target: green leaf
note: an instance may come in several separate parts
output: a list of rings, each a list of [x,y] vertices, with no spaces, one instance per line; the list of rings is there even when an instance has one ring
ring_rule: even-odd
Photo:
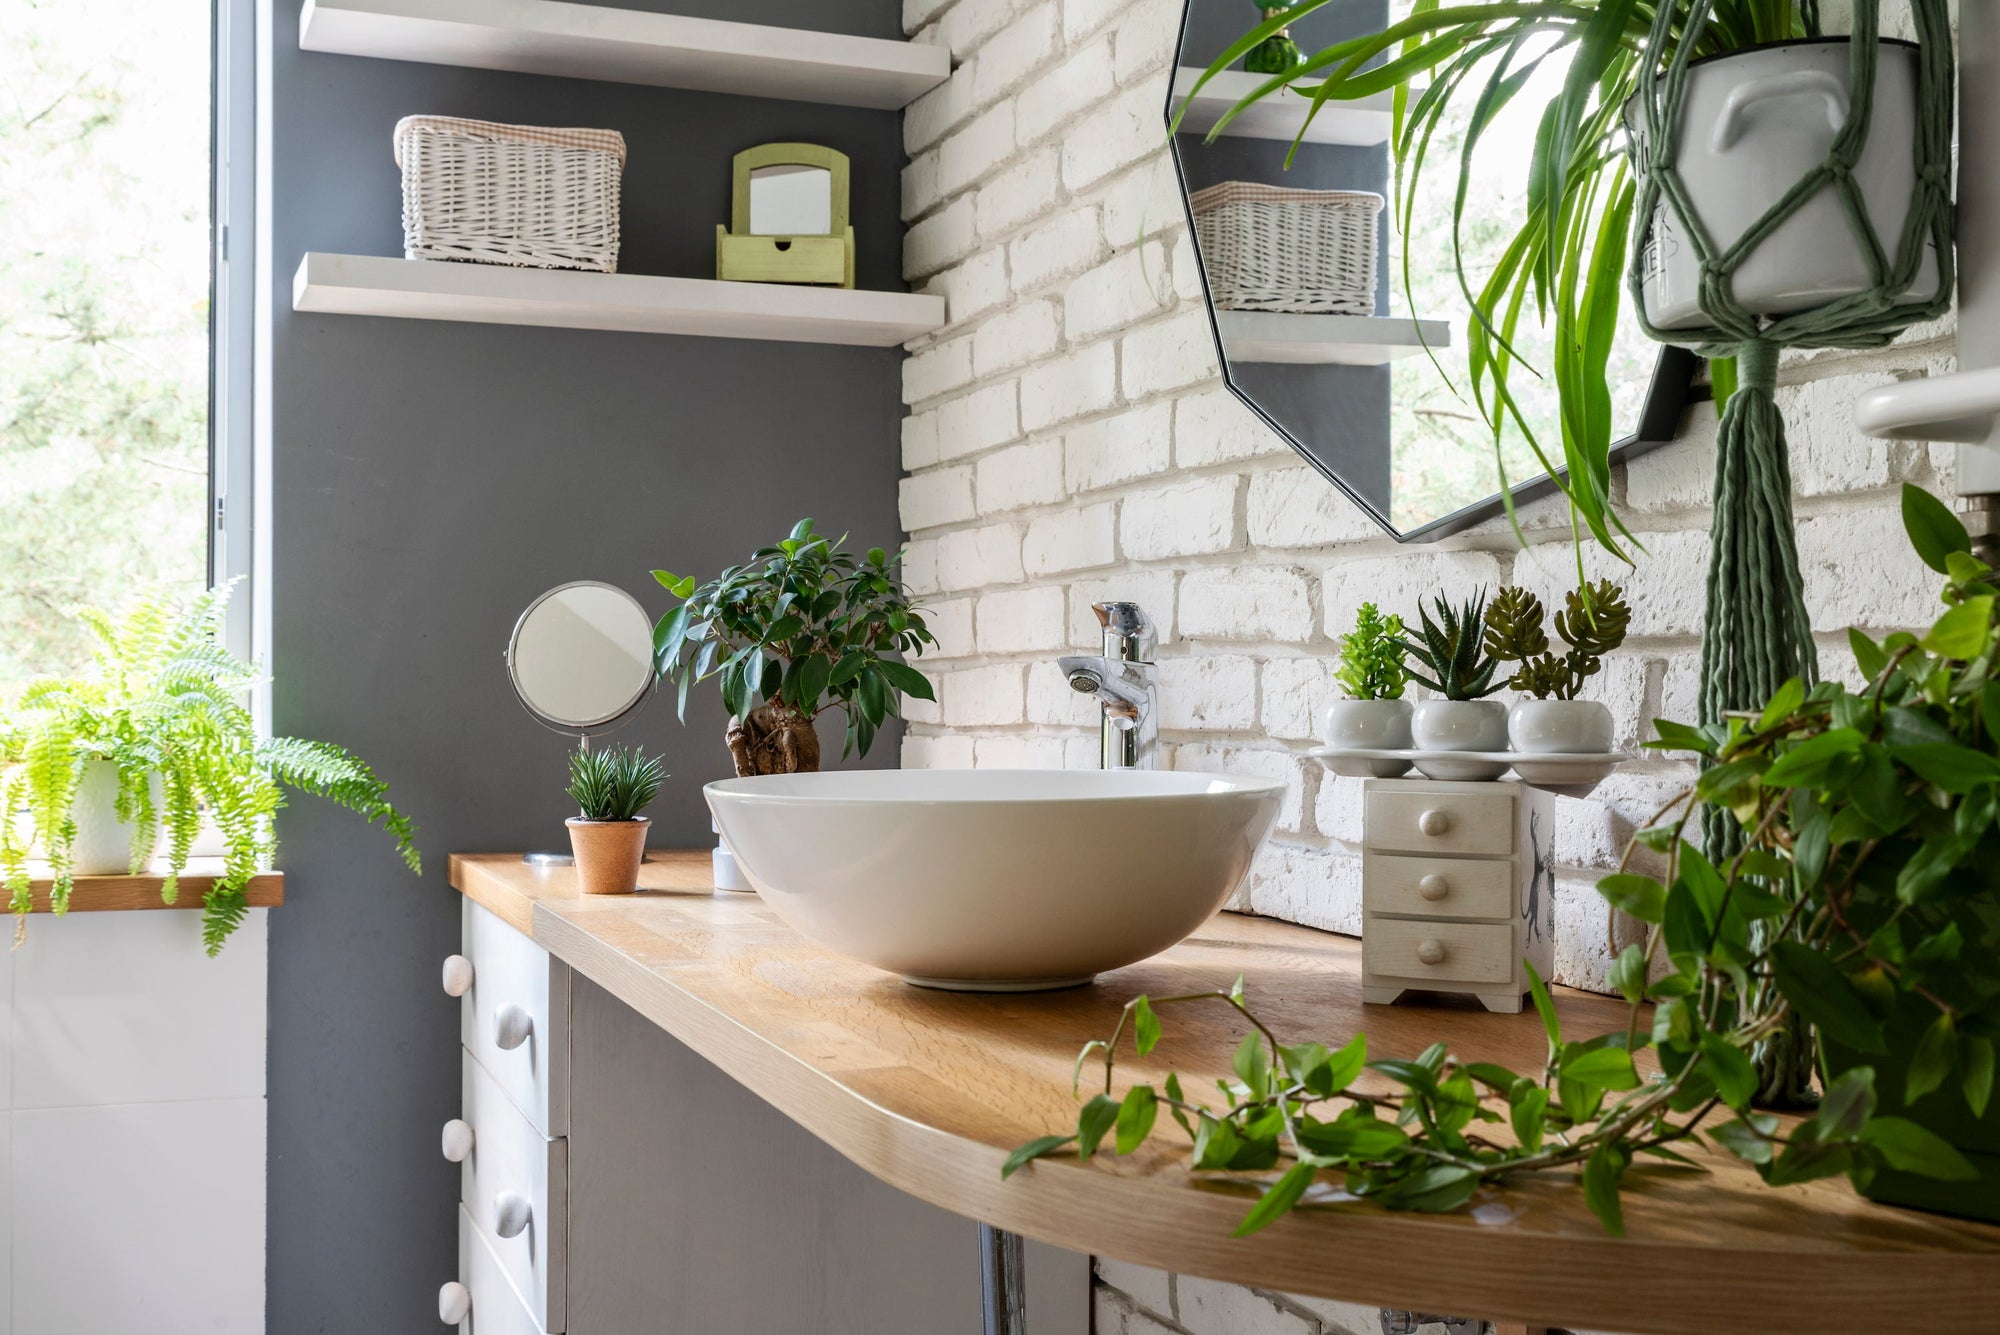
[[[1654,723],[1658,741],[1646,743],[1649,748],[1666,750],[1691,751],[1706,756],[1712,756],[1716,750],[1716,742],[1708,733],[1699,728],[1664,719],[1655,719]]]
[[[1962,1087],[1968,1105],[1975,1117],[1984,1118],[1994,1083],[1995,1049],[1991,1039],[1980,1036],[1965,1036],[1960,1041],[1960,1062],[1962,1069]]]
[[[1770,787],[1815,787],[1823,784],[1832,765],[1843,758],[1857,754],[1864,739],[1861,733],[1851,728],[1836,728],[1809,739],[1783,752],[1763,775],[1763,782]]]
[[[1747,1110],[1757,1091],[1758,1083],[1755,1068],[1744,1051],[1713,1031],[1703,1031],[1699,1041],[1699,1047],[1706,1071],[1724,1102],[1739,1112]]]
[[[1346,1090],[1361,1073],[1367,1062],[1367,1040],[1365,1034],[1356,1034],[1349,1042],[1330,1054],[1326,1062],[1307,1083],[1314,1093],[1329,1096]]]
[[[1381,1193],[1378,1199],[1391,1210],[1442,1213],[1458,1209],[1471,1199],[1479,1184],[1479,1178],[1475,1170],[1459,1165],[1436,1165],[1419,1170],[1398,1181]]]
[[[1892,756],[1907,765],[1927,781],[1950,793],[1963,794],[1982,784],[2000,781],[2000,761],[1986,754],[1953,744],[1920,744],[1890,748]]]
[[[1072,1136],[1047,1135],[1034,1139],[1016,1148],[1007,1158],[1003,1164],[1001,1175],[1003,1179],[1010,1177],[1019,1169],[1034,1160],[1045,1156],[1064,1146],[1071,1144],[1076,1138]]]
[[[1639,1081],[1630,1053],[1622,1048],[1610,1047],[1583,1050],[1573,1046],[1563,1057],[1560,1070],[1563,1078],[1614,1091],[1621,1091],[1636,1088]]]
[[[1906,1104],[1915,1104],[1920,1098],[1941,1086],[1952,1066],[1956,1043],[1956,1028],[1949,1012],[1941,1012],[1919,1040],[1908,1069],[1905,1096]]]
[[[1948,1181],[1970,1181],[1979,1178],[1978,1170],[1953,1146],[1935,1133],[1916,1122],[1898,1117],[1875,1117],[1862,1129],[1860,1140],[1877,1151],[1894,1169]]]
[[[1920,642],[1920,646],[1928,652],[1953,660],[1968,661],[1978,656],[1987,644],[1994,600],[1990,595],[1967,599],[1940,616]]]
[[[1393,1123],[1376,1118],[1358,1109],[1326,1124],[1308,1120],[1299,1129],[1299,1142],[1313,1153],[1325,1158],[1356,1162],[1378,1161],[1396,1156],[1409,1144],[1409,1135]]]
[[[1100,1094],[1090,1099],[1079,1112],[1077,1138],[1079,1157],[1086,1161],[1092,1158],[1104,1136],[1116,1124],[1121,1104],[1106,1095]]]
[[[1877,643],[1858,628],[1850,628],[1848,633],[1850,646],[1863,680],[1871,683],[1886,668],[1890,656]]]
[[[827,689],[833,665],[823,654],[815,652],[802,659],[798,668],[795,703],[802,712],[812,713]]]
[[[1192,1139],[1195,1134],[1194,1128],[1186,1114],[1178,1105],[1186,1101],[1177,1073],[1170,1072],[1164,1082],[1164,1091],[1167,1099],[1171,1101],[1169,1108],[1170,1114],[1183,1131]]]
[[[1948,573],[1947,556],[1953,552],[1970,553],[1971,540],[1964,526],[1944,503],[1920,488],[1910,484],[1903,484],[1901,503],[1903,520],[1913,547],[1923,563],[1940,574]]]
[[[1140,1084],[1132,1087],[1119,1106],[1116,1121],[1116,1152],[1121,1156],[1130,1154],[1139,1147],[1150,1133],[1156,1121],[1158,1105],[1156,1094],[1150,1085]]]
[[[854,679],[868,662],[867,656],[857,651],[847,651],[837,662],[829,676],[828,686],[834,688],[844,685]]]
[[[1773,1135],[1779,1125],[1779,1119],[1773,1115],[1754,1113],[1717,1126],[1707,1133],[1714,1142],[1740,1159],[1755,1165],[1770,1164],[1774,1150]]]
[[[1629,1001],[1636,1005],[1644,1000],[1647,986],[1648,964],[1644,949],[1637,944],[1625,946],[1609,969],[1607,977],[1609,984]]]
[[[921,672],[905,664],[889,660],[881,660],[875,665],[893,687],[905,694],[921,700],[934,701],[935,695],[930,682]]]
[[[1790,1005],[1805,1019],[1838,1044],[1869,1053],[1884,1054],[1880,1023],[1844,974],[1821,952],[1796,941],[1780,940],[1771,947],[1776,986]]]
[[[1158,1044],[1162,1036],[1162,1026],[1146,995],[1140,995],[1133,1004],[1134,1040],[1137,1055],[1145,1056]]]
[[[1854,1139],[1873,1115],[1876,1104],[1874,1085],[1875,1073],[1871,1067],[1857,1066],[1847,1070],[1827,1085],[1815,1118],[1819,1140],[1826,1143]]]
[[[1254,1031],[1245,1035],[1234,1056],[1233,1069],[1249,1091],[1249,1097],[1255,1100],[1262,1100],[1270,1094],[1270,1075],[1269,1058],[1260,1034]]]
[[[1540,1085],[1526,1084],[1510,1102],[1510,1123],[1522,1146],[1531,1153],[1539,1150],[1543,1137],[1550,1092]]]
[[[1317,1171],[1312,1162],[1297,1162],[1277,1179],[1233,1231],[1233,1236],[1244,1237],[1258,1232],[1289,1211],[1303,1195]]]
[[[1647,876],[1620,873],[1604,877],[1597,884],[1598,893],[1616,909],[1642,922],[1657,924],[1663,920],[1667,892],[1656,879]]]
[[[1769,700],[1759,718],[1757,726],[1759,731],[1770,729],[1791,715],[1805,700],[1805,687],[1802,678],[1794,677],[1787,680]]]
[[[1619,1193],[1619,1182],[1630,1161],[1629,1151],[1619,1142],[1608,1140],[1599,1145],[1586,1160],[1583,1173],[1583,1185],[1586,1204],[1599,1219],[1608,1234],[1615,1237],[1624,1237],[1625,1229]]]
[[[1561,1029],[1560,1022],[1545,984],[1532,964],[1523,959],[1523,967],[1529,982],[1532,999],[1543,1024],[1552,1056],[1561,1044]]]
[[[1231,1124],[1205,1112],[1201,1114],[1192,1154],[1193,1168],[1205,1170],[1216,1170],[1229,1168],[1243,1147],[1242,1141]]]

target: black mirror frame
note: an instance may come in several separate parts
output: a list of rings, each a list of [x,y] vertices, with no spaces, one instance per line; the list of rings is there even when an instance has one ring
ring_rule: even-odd
[[[1237,381],[1220,332],[1205,265],[1194,237],[1195,227],[1180,136],[1171,132],[1177,107],[1174,86],[1183,61],[1193,0],[1186,0],[1169,77],[1163,119],[1170,143],[1181,207],[1201,282],[1203,303],[1225,384],[1233,395],[1279,435],[1294,451],[1399,543],[1439,541],[1506,512],[1506,496],[1499,492],[1406,532],[1398,531],[1386,517],[1339,478],[1289,430],[1273,418]],[[1613,444],[1608,455],[1613,466],[1633,459],[1673,441],[1688,402],[1693,378],[1701,359],[1688,348],[1661,344],[1636,431]],[[1510,489],[1516,506],[1556,492],[1556,474],[1540,473]]]

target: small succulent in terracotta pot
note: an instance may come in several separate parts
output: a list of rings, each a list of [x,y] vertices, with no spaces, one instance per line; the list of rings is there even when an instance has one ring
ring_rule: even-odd
[[[579,816],[567,819],[580,890],[587,894],[621,894],[634,892],[651,820],[639,813],[655,798],[664,776],[659,761],[635,747],[628,750],[612,749],[593,751],[580,747],[569,759],[570,782],[568,792],[579,808]]]
[[[784,540],[703,584],[659,569],[652,572],[658,583],[684,602],[660,621],[655,630],[656,671],[677,684],[683,719],[689,684],[715,676],[732,719],[725,737],[739,776],[818,771],[821,756],[814,720],[835,705],[846,714],[845,754],[866,755],[883,721],[896,714],[897,693],[934,701],[933,687],[922,673],[891,655],[919,655],[936,641],[896,573],[904,554],[873,547],[862,557],[842,550],[843,538],[828,540],[806,518]]]

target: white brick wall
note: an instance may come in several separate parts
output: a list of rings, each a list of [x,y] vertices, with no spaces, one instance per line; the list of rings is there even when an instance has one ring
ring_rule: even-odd
[[[1165,764],[1287,776],[1292,796],[1236,907],[1339,931],[1359,930],[1357,785],[1324,777],[1304,756],[1330,691],[1333,644],[1364,599],[1413,617],[1420,596],[1516,579],[1555,599],[1574,581],[1565,515],[1554,505],[1529,507],[1526,551],[1501,520],[1429,547],[1391,542],[1222,388],[1170,165],[1159,154],[1168,59],[1180,0],[904,0],[906,28],[952,49],[957,72],[905,115],[905,272],[913,284],[948,297],[951,324],[911,347],[904,374],[903,515],[912,537],[909,577],[934,605],[940,704],[914,708],[902,758],[907,766],[1094,765],[1095,715],[1048,664],[1062,648],[1096,648],[1091,602],[1118,596],[1143,603],[1162,627]],[[1927,621],[1935,595],[1900,534],[1895,488],[1909,480],[1949,493],[1949,450],[1860,439],[1847,416],[1855,395],[1874,385],[1954,366],[1948,321],[1885,351],[1789,356],[1782,371],[1808,599],[1829,671],[1839,668],[1847,623],[1883,628]],[[1705,405],[1691,411],[1678,442],[1617,470],[1612,488],[1650,554],[1622,578],[1635,605],[1634,639],[1591,686],[1614,709],[1622,745],[1638,742],[1653,717],[1693,715],[1715,420]],[[1373,1312],[1101,1263],[1097,1323],[1104,1334],[1373,1335]],[[1558,976],[1580,986],[1603,986],[1604,928],[1590,885],[1681,773],[1651,759],[1559,808],[1563,870],[1557,889]],[[1591,573],[1617,575],[1615,563],[1595,558]]]

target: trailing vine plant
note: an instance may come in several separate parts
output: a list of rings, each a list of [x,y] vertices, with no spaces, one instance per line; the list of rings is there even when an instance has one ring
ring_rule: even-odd
[[[1547,1041],[1544,1062],[1528,1071],[1461,1059],[1440,1043],[1411,1058],[1372,1056],[1365,1034],[1336,1035],[1330,1044],[1279,1035],[1255,1013],[1242,987],[1128,1002],[1110,1036],[1084,1046],[1076,1073],[1101,1056],[1102,1087],[1081,1105],[1075,1130],[1027,1142],[1006,1161],[1003,1176],[1054,1152],[1130,1154],[1150,1137],[1162,1107],[1189,1138],[1195,1172],[1269,1175],[1237,1233],[1255,1233],[1298,1205],[1321,1175],[1392,1210],[1450,1211],[1486,1186],[1545,1169],[1580,1168],[1583,1198],[1610,1234],[1623,1233],[1620,1183],[1643,1161],[1685,1162],[1684,1147],[1698,1138],[1741,1159],[1773,1186],[1846,1173],[1863,1191],[1886,1173],[1970,1182],[1978,1170],[1930,1125],[1989,1110],[2000,1014],[2000,583],[1949,511],[1921,490],[1905,488],[1904,521],[1920,557],[1945,577],[1943,613],[1925,634],[1849,635],[1864,688],[1790,680],[1759,710],[1699,728],[1660,720],[1655,748],[1692,752],[1708,763],[1700,777],[1654,815],[1598,890],[1607,905],[1647,925],[1645,941],[1618,952],[1608,980],[1631,1006],[1625,1028],[1583,1037],[1566,1034],[1542,979],[1527,971]],[[1192,1097],[1177,1074],[1117,1091],[1116,1061],[1126,1033],[1141,1057],[1163,1043],[1162,1010],[1191,1004],[1231,1007],[1248,1026],[1217,1100]],[[1790,1125],[1753,1107],[1759,1081],[1748,1050],[1796,1011],[1848,1055],[1828,1076],[1816,1114]],[[1703,809],[1732,811],[1748,834],[1742,850],[1718,866],[1690,840]],[[1890,1051],[1884,1024],[1913,1014],[1921,1037],[1909,1051]],[[1663,876],[1632,869],[1640,847],[1665,856]]]
[[[94,666],[82,676],[38,679],[0,710],[0,875],[21,932],[32,904],[29,857],[37,852],[50,864],[52,911],[66,912],[73,886],[74,800],[87,763],[102,759],[117,768],[117,816],[133,825],[131,871],[138,874],[163,842],[162,900],[171,905],[205,819],[218,829],[223,843],[222,870],[203,897],[202,933],[207,952],[214,956],[247,915],[247,883],[276,858],[275,818],[289,788],[322,796],[385,828],[411,871],[421,872],[412,824],[386,800],[387,786],[365,763],[334,744],[289,737],[260,738],[243,697],[264,677],[225,649],[219,637],[227,588],[205,592],[183,605],[161,595],[136,600],[119,618],[90,607],[75,612],[93,639]]]

